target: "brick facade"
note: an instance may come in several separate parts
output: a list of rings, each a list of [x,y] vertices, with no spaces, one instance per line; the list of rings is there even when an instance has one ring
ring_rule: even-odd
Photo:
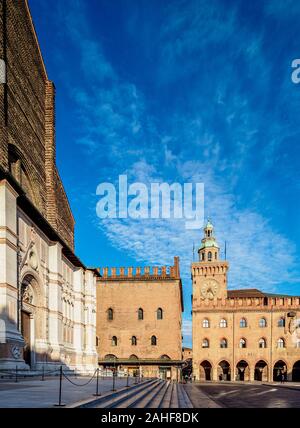
[[[31,201],[52,226],[62,237],[71,249],[74,245],[74,221],[65,192],[57,171],[55,161],[55,129],[54,108],[55,92],[54,85],[48,79],[28,8],[27,1],[22,0],[2,1],[1,26],[0,31],[2,36],[0,51],[6,63],[7,75],[7,85],[0,85],[0,97],[1,105],[0,112],[1,126],[0,165],[4,170],[9,171],[9,160],[15,162],[20,159],[20,172],[15,177]],[[6,27],[4,32],[3,24],[6,20]],[[7,114],[7,126],[5,126],[5,118]]]
[[[97,331],[99,361],[104,367],[113,365],[116,357],[115,364],[127,371],[132,371],[136,369],[141,369],[145,376],[159,376],[176,378],[179,374],[178,367],[178,362],[182,360],[181,314],[183,309],[181,283],[179,269],[179,261],[176,257],[174,266],[161,268],[155,267],[151,270],[150,268],[120,268],[118,272],[117,268],[105,268],[101,271],[103,275],[97,282]]]
[[[74,221],[65,191],[56,166],[55,151],[55,85],[48,79],[26,0],[1,0],[0,5],[0,60],[6,64],[6,83],[0,83],[0,317],[0,370],[30,370],[39,370],[46,365],[46,370],[54,370],[62,365],[86,373],[94,372],[97,362],[95,342],[96,332],[96,277],[100,275],[95,270],[86,268],[74,253]]]
[[[192,302],[193,324],[193,374],[196,380],[205,381],[217,381],[221,380],[240,381],[279,381],[283,375],[286,380],[300,380],[300,297],[279,295],[262,292],[256,289],[227,290],[227,270],[229,266],[228,262],[219,260],[219,250],[213,232],[212,224],[205,229],[205,234],[199,253],[199,261],[192,264],[193,298]]]

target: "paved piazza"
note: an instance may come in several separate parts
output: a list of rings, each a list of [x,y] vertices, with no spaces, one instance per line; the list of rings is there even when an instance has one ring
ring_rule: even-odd
[[[214,383],[210,384],[201,384],[193,385],[193,391],[190,397],[193,403],[197,404],[198,394],[202,397],[204,393],[209,398],[214,401],[217,406],[228,408],[300,408],[300,384],[284,384],[286,385],[272,384],[267,385],[261,384],[245,384]]]
[[[33,379],[22,379],[17,383],[12,380],[0,380],[0,408],[51,408],[58,403],[59,385],[59,377],[44,380],[42,382],[39,378]],[[96,391],[96,381],[95,379],[86,386],[74,386],[64,378],[62,386],[62,403],[69,405],[80,401],[94,398],[93,395]],[[110,392],[112,388],[112,378],[99,379],[99,393]],[[71,380],[77,384],[84,384],[91,378],[85,377],[76,378],[72,375]],[[126,386],[127,379],[123,378],[116,379],[116,389],[120,389]],[[130,385],[134,384],[135,380],[130,377]]]

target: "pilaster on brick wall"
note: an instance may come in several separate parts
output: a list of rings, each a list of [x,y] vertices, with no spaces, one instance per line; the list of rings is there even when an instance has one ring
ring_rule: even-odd
[[[55,115],[54,111],[55,107],[55,89],[54,85],[51,81],[47,81],[45,91],[46,91],[45,102],[45,163],[46,185],[47,192],[46,207],[46,214],[49,222],[57,231],[57,207],[55,191],[55,121]]]
[[[6,126],[7,112],[7,108],[6,91],[7,89],[5,84],[1,83],[0,86],[0,164],[6,171],[8,168],[8,151],[7,147],[8,143],[8,131]],[[2,1],[0,4],[0,57],[6,64],[6,2]]]

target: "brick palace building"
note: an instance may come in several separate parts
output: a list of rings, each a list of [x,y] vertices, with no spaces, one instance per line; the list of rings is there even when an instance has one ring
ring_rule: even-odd
[[[267,293],[254,289],[227,290],[227,272],[229,265],[228,261],[220,260],[219,253],[219,247],[215,238],[213,225],[208,221],[199,251],[199,261],[191,264],[193,291],[192,305],[193,325],[193,374],[196,380],[203,381],[213,380],[266,381],[280,380],[282,375],[288,380],[300,381],[300,297]]]
[[[99,363],[104,368],[111,368],[115,367],[131,374],[142,374],[146,376],[179,379],[182,356],[182,321],[181,316],[183,309],[182,287],[179,269],[179,259],[175,257],[173,266],[169,267],[137,268],[105,268],[101,270],[102,275],[97,282],[97,335]]]

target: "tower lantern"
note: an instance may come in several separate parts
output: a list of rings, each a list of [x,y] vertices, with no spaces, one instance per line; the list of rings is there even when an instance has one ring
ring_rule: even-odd
[[[199,261],[202,262],[209,262],[218,261],[219,259],[219,254],[220,248],[218,244],[214,235],[214,227],[209,218],[204,228],[204,236],[202,240],[201,241],[201,245],[198,251],[199,257]]]

